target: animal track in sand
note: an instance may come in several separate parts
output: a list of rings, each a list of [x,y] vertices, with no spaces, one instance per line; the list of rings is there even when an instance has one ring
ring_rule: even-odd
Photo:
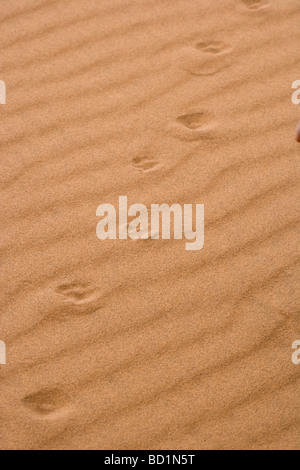
[[[45,416],[52,414],[62,409],[66,405],[68,401],[68,397],[64,393],[58,389],[45,389],[38,392],[29,395],[24,398],[22,402],[26,407],[37,414]]]
[[[257,11],[261,10],[270,6],[270,4],[268,0],[242,0],[242,2],[246,7],[249,10],[253,11]]]
[[[57,293],[65,298],[65,300],[69,301],[76,304],[81,304],[89,302],[92,300],[90,296],[92,292],[86,285],[79,284],[73,283],[69,283],[71,284],[64,284],[59,286],[56,290]]]
[[[171,127],[173,135],[180,138],[182,140],[187,140],[192,141],[197,140],[203,138],[213,138],[213,131],[216,126],[216,124],[212,118],[204,111],[194,111],[179,116]]]
[[[230,66],[232,62],[232,57],[230,53],[233,51],[233,47],[222,41],[214,40],[198,41],[195,45],[184,48],[180,53],[179,61],[181,62],[182,68],[192,74],[197,76],[214,74]]]
[[[190,129],[197,130],[201,129],[202,128],[208,124],[206,116],[204,112],[198,112],[196,113],[188,114],[180,116],[177,118],[177,122]]]
[[[149,172],[159,168],[161,166],[159,162],[159,161],[156,160],[146,156],[147,157],[134,157],[132,161],[134,166],[138,171],[145,172]]]
[[[232,47],[221,41],[211,41],[207,42],[200,42],[196,44],[196,48],[198,49],[204,53],[214,55],[221,55],[230,53],[232,51]]]

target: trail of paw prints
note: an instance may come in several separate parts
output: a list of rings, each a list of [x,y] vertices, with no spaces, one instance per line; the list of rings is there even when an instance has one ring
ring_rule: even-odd
[[[137,171],[145,173],[151,172],[156,170],[162,167],[162,164],[157,160],[153,158],[146,156],[140,156],[132,159],[132,162],[133,166]]]
[[[232,65],[232,55],[233,47],[225,42],[216,40],[211,40],[207,41],[200,41],[191,46],[183,48],[179,53],[179,63],[181,64],[181,68],[193,75],[198,76],[212,75]]]
[[[35,414],[40,416],[45,417],[59,413],[63,411],[68,408],[69,398],[64,392],[56,388],[52,389],[44,389],[37,392],[28,395],[22,399],[22,404],[28,409]]]
[[[259,11],[269,7],[270,6],[270,2],[267,0],[241,0],[243,6],[246,7],[247,10],[252,11]]]
[[[176,118],[175,122],[170,125],[170,129],[173,136],[186,141],[206,140],[215,138],[215,129],[217,125],[215,121],[207,112],[203,111],[194,111],[184,114],[180,115]]]

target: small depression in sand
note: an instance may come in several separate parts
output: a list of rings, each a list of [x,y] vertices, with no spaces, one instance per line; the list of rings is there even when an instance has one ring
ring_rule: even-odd
[[[190,114],[182,115],[177,118],[177,122],[183,126],[184,126],[189,129],[194,130],[204,130],[210,127],[211,125],[210,119],[206,115],[204,112],[198,112]]]
[[[85,285],[84,285],[72,283],[70,284],[65,284],[60,286],[56,289],[56,293],[60,295],[64,300],[71,302],[75,304],[83,304],[88,302],[91,300],[90,297],[91,292],[89,288]]]
[[[205,42],[200,42],[196,44],[196,48],[200,50],[201,52],[212,55],[222,55],[230,53],[232,51],[232,47],[221,41],[209,41],[207,42],[203,41]]]
[[[266,8],[270,6],[270,4],[268,0],[242,0],[242,4],[249,10],[254,11],[258,11]]]
[[[232,65],[232,55],[233,47],[229,44],[220,40],[202,40],[184,48],[179,53],[178,64],[181,64],[181,68],[193,75],[197,76],[206,75],[212,75]]]
[[[214,137],[214,130],[217,125],[216,121],[210,116],[210,114],[204,111],[192,111],[185,114],[181,114],[176,118],[175,122],[170,125],[171,132],[173,136],[181,140],[186,141],[193,141],[202,139],[210,139]]]
[[[132,162],[135,169],[141,172],[148,172],[153,171],[157,169],[161,166],[159,161],[153,158],[146,156],[139,156],[141,157],[137,157],[133,158]]]
[[[63,392],[58,389],[45,389],[38,392],[29,395],[25,397],[22,401],[23,405],[33,412],[39,415],[46,416],[51,415],[62,410],[66,406],[68,402],[68,398]]]

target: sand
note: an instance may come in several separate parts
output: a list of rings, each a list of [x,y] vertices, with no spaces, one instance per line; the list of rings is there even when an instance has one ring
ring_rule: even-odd
[[[299,147],[294,138],[300,107],[291,103],[291,84],[299,78],[299,0],[79,0],[21,0],[0,3],[1,79],[7,86],[6,105],[1,105],[1,153],[0,176],[1,218],[1,292],[0,339],[6,343],[7,365],[0,365],[0,449],[44,450],[77,449],[300,449],[300,369],[291,361],[293,341],[299,340]],[[120,195],[126,195],[131,203],[205,204],[205,249],[193,252],[185,251],[181,240],[98,240],[96,234],[96,208],[103,203],[117,204]]]

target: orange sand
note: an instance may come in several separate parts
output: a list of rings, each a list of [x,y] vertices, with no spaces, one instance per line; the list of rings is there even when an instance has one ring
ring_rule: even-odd
[[[0,338],[7,346],[7,365],[0,367],[0,449],[300,449],[300,368],[292,364],[292,342],[299,339],[299,147],[294,138],[300,108],[291,103],[291,83],[299,78],[300,1],[296,0],[20,0],[0,3],[1,78],[7,85],[7,105],[1,105],[0,175],[1,201],[1,293]],[[99,241],[96,236],[96,207],[103,203],[117,204],[119,195],[127,195],[130,203],[205,203],[205,248],[198,252],[185,252],[182,241]]]

